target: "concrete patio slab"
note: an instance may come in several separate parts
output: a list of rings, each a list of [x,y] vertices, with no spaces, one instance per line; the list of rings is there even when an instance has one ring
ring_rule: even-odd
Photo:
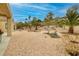
[[[2,39],[0,45],[0,55],[1,57],[4,53],[8,45],[10,38],[9,36],[8,38],[6,33],[2,35]]]

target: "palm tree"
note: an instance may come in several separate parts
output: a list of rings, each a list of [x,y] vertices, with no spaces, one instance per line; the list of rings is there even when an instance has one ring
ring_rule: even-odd
[[[57,21],[58,26],[65,29],[66,21],[64,18],[61,18],[58,20]]]
[[[35,28],[35,30],[38,30],[38,26],[42,25],[41,24],[41,20],[35,17],[33,17],[32,24]]]
[[[69,28],[69,33],[73,34],[74,32],[74,27],[75,25],[78,21],[79,16],[78,9],[74,7],[72,7],[68,9],[66,14],[68,22]]]
[[[24,20],[28,20],[28,23],[27,24],[31,32],[32,23],[31,25],[31,16],[27,16],[29,17]]]
[[[53,14],[50,12],[49,12],[44,21],[46,26],[48,27],[48,34],[49,32],[49,28],[51,24],[52,26],[53,18]]]
[[[22,22],[17,22],[16,25],[17,29],[24,29],[22,28],[26,25]]]

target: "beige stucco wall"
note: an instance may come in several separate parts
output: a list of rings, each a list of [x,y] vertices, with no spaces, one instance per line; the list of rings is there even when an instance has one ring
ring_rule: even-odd
[[[10,20],[5,17],[7,16],[0,16],[0,29],[5,32],[7,32],[7,27],[6,29],[7,23],[6,25],[7,21],[8,20]],[[11,22],[11,29],[10,27],[11,31],[14,31],[14,22]]]
[[[5,25],[7,22],[7,18],[4,16],[0,16],[0,29],[5,32],[6,32],[6,28]]]
[[[13,30],[13,28],[14,26],[13,25],[14,22],[12,21],[12,14],[11,13],[10,7],[9,4],[6,3],[2,3],[0,4],[0,27],[4,32],[7,32],[7,36],[11,36],[12,34],[11,34]],[[5,24],[7,24],[7,26],[5,27]],[[7,27],[7,28],[6,28]]]

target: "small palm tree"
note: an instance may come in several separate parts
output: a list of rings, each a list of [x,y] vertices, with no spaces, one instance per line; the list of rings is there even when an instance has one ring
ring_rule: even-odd
[[[23,22],[17,22],[16,25],[17,29],[21,29],[26,26],[25,25]]]
[[[78,21],[79,16],[78,9],[78,8],[73,7],[68,9],[66,14],[68,22],[69,28],[69,33],[73,34],[74,32],[74,27],[75,25]]]
[[[53,14],[50,12],[49,12],[44,21],[45,25],[49,28],[46,29],[48,29],[48,33],[49,33],[49,29],[50,25],[52,25],[53,19]]]
[[[38,30],[38,26],[42,25],[41,24],[41,20],[35,17],[33,17],[32,24],[35,28],[35,30]]]
[[[31,16],[27,16],[29,17],[25,19],[27,21],[28,19],[28,23],[27,24],[31,32],[31,26],[32,28],[31,23]]]
[[[60,27],[65,29],[65,23],[66,25],[65,21],[67,20],[62,19],[58,21],[58,24]]]

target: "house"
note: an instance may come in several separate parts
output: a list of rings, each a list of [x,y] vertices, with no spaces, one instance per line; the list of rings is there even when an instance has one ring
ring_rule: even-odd
[[[9,4],[5,3],[0,3],[0,28],[3,32],[7,32],[7,36],[11,36],[12,34],[12,30],[13,32],[14,26],[12,16]]]

